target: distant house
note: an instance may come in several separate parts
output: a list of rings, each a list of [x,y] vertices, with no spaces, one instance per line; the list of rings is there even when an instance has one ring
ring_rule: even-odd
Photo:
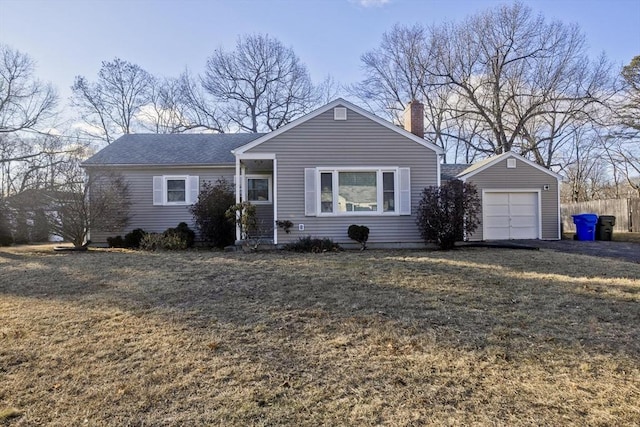
[[[264,134],[177,134],[173,135],[139,134],[125,135],[83,163],[89,174],[102,170],[118,171],[126,177],[131,195],[131,220],[127,231],[137,228],[158,233],[183,221],[194,225],[188,207],[194,203],[203,184],[223,178],[236,183],[236,198],[256,205],[259,221],[275,244],[287,243],[308,235],[329,238],[348,245],[347,229],[352,223],[370,227],[369,245],[384,247],[423,245],[415,220],[417,207],[423,188],[440,185],[442,179],[460,178],[480,185],[483,197],[483,227],[471,239],[534,238],[559,239],[558,177],[511,152],[468,167],[460,167],[452,174],[452,167],[440,164],[443,149],[423,139],[423,112],[420,103],[411,103],[405,115],[405,130],[342,99],[337,99],[277,130]],[[113,234],[91,229],[91,241],[102,244]],[[273,226],[276,220],[288,220],[294,224],[288,234]],[[520,230],[521,212],[524,208],[531,212],[526,232]],[[509,230],[498,232],[495,224],[501,220]],[[502,175],[499,185],[492,177]],[[522,197],[529,201],[521,205]]]

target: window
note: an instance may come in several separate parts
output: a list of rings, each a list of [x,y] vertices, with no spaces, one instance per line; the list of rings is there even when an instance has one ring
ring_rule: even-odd
[[[319,183],[320,215],[362,215],[397,214],[396,209],[398,196],[397,183],[397,169],[367,169],[345,170],[336,169],[332,170],[319,170]]]
[[[271,177],[268,175],[249,175],[246,179],[246,200],[253,203],[270,203],[272,199],[271,196]]]
[[[395,212],[395,178],[393,172],[382,172],[383,178],[383,212]]]
[[[326,213],[333,213],[333,180],[331,172],[325,172],[320,174],[321,196],[321,212]]]
[[[196,202],[199,194],[199,176],[153,176],[153,205],[188,205]]]
[[[338,212],[372,212],[377,211],[378,202],[377,193],[377,172],[337,172],[339,184],[338,187]]]
[[[166,179],[166,197],[167,203],[186,203],[186,178],[182,178],[178,179]]]

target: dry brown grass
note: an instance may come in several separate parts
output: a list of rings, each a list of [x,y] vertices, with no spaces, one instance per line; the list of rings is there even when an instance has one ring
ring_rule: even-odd
[[[43,247],[0,249],[0,408],[11,408],[16,416],[0,419],[0,425],[112,426],[135,425],[632,425],[640,423],[640,265],[570,254],[478,248],[450,252],[374,251],[304,255],[284,253],[228,254],[210,252],[160,253],[95,250],[84,253],[54,253]]]

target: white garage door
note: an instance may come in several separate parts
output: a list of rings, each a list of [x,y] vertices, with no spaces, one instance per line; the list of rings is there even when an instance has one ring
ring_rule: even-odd
[[[538,196],[538,192],[485,192],[483,196],[483,239],[488,240],[517,239],[539,239]]]

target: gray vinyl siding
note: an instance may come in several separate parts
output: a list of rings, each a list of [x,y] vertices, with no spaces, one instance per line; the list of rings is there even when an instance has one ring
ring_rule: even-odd
[[[540,190],[542,239],[558,239],[559,233],[558,210],[558,179],[516,158],[516,168],[506,168],[506,159],[504,159],[468,178],[468,182],[474,183],[478,187],[478,191],[482,197],[482,190],[494,190],[525,189]],[[469,239],[477,241],[483,239],[482,212],[480,212],[480,224],[477,231]],[[549,185],[549,190],[544,190],[543,185]]]
[[[437,172],[438,157],[436,152],[351,110],[346,121],[334,121],[334,113],[331,109],[247,151],[252,154],[263,153],[275,154],[277,162],[277,220],[291,220],[294,224],[289,235],[278,229],[278,243],[288,243],[304,236],[329,237],[340,243],[354,243],[347,237],[347,227],[352,224],[365,225],[370,228],[369,243],[422,243],[415,221],[415,214],[422,190],[426,187],[437,185]],[[412,211],[411,216],[355,216],[317,217],[305,216],[304,170],[317,167],[410,167]],[[304,231],[299,231],[299,224],[304,224]]]
[[[271,239],[273,238],[274,219],[273,212],[273,206],[272,202],[267,204],[255,204],[256,208],[257,234],[261,237]]]
[[[111,171],[117,171],[123,175],[129,185],[130,209],[130,218],[128,226],[124,230],[107,232],[91,229],[90,236],[92,243],[100,245],[106,243],[106,238],[112,236],[123,235],[136,228],[141,228],[148,232],[162,232],[168,228],[177,226],[179,222],[186,222],[193,230],[197,232],[188,206],[153,206],[153,177],[165,175],[185,175],[198,176],[201,189],[204,182],[214,183],[221,178],[225,178],[228,182],[233,183],[235,170],[233,166],[222,168],[146,168],[142,169],[124,168],[110,168]]]

